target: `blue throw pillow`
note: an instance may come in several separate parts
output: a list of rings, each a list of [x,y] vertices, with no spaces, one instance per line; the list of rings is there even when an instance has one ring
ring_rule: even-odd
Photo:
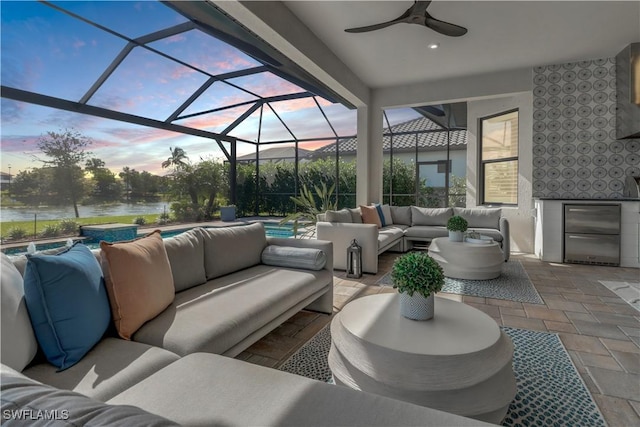
[[[109,303],[101,267],[89,248],[78,243],[65,251],[55,255],[45,255],[41,254],[27,255],[28,259],[24,277],[24,288],[25,300],[37,340],[50,363],[62,370],[69,368],[79,361],[103,336],[110,323],[111,315]]]

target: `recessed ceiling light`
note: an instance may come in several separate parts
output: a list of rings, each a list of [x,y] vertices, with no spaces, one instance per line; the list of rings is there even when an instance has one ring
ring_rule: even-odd
[[[439,47],[439,43],[431,43],[427,46],[431,49],[437,49]]]

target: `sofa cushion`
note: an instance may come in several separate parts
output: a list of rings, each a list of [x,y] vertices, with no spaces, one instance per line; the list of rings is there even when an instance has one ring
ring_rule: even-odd
[[[392,219],[394,224],[398,224],[402,225],[411,226],[412,222],[411,221],[411,206],[391,206],[390,209]]]
[[[265,229],[261,221],[249,225],[218,228],[201,229],[204,238],[205,256],[205,268],[207,279],[211,279],[260,264],[262,252],[267,245]]]
[[[206,282],[206,274],[204,264],[204,242],[202,234],[199,230],[190,230],[170,238],[164,239],[164,243],[171,269],[175,291],[178,292]]]
[[[343,209],[338,211],[332,210],[326,211],[325,219],[327,222],[338,223],[353,223],[351,213],[348,209]]]
[[[226,357],[200,353],[185,357],[158,372],[110,401],[115,404],[131,403],[152,412],[169,418],[185,426],[381,426],[490,426],[484,422],[341,386],[333,385]]]
[[[403,237],[403,230],[400,228],[392,226],[388,226],[380,229],[378,236],[378,249],[386,247],[399,240]]]
[[[393,219],[391,213],[390,206],[387,204],[381,204],[377,203],[372,205],[376,207],[376,208],[380,217],[382,227],[393,225]]]
[[[473,231],[492,238],[497,242],[502,242],[503,240],[503,236],[499,230],[491,228],[474,228]]]
[[[352,208],[347,208],[349,211],[351,215],[352,223],[363,223],[363,222],[360,209],[358,208],[350,209]]]
[[[117,338],[107,337],[99,342],[82,360],[69,369],[59,372],[51,365],[46,363],[36,364],[24,370],[25,375],[36,380],[62,389],[71,390],[101,401],[106,401],[178,359],[180,358],[170,351],[140,343],[124,340]]]
[[[373,224],[380,228],[381,228],[381,221],[376,206],[365,206],[361,205],[360,207],[362,219],[364,224]]]
[[[454,207],[454,214],[463,217],[468,223],[468,228],[486,228],[499,229],[499,223],[501,215],[501,208],[470,208],[472,209]]]
[[[267,265],[314,270],[321,270],[326,264],[326,254],[321,250],[317,249],[275,245],[269,245],[262,251],[262,263]]]
[[[1,380],[1,409],[3,416],[3,426],[50,426],[54,425],[71,426],[178,426],[175,423],[134,406],[124,405],[111,405],[99,402],[81,394],[65,390],[61,390],[35,381],[2,364],[0,368]],[[21,414],[23,418],[11,417],[12,414]]]
[[[119,335],[125,339],[130,339],[134,332],[147,321],[153,318],[161,312],[170,304],[174,297],[175,291],[171,269],[164,244],[159,229],[144,237],[129,242],[109,243],[102,241],[100,245],[103,253],[103,267],[115,325]]]
[[[446,226],[449,219],[453,214],[452,208],[427,208],[411,206],[411,210],[412,226]]]
[[[5,364],[21,372],[31,361],[37,352],[37,343],[34,333],[24,297],[23,280],[22,276],[7,255],[0,253],[1,258],[0,283],[1,292],[0,296],[1,310],[0,308],[1,319],[0,323],[1,329],[1,343],[0,347],[1,353],[0,359]]]
[[[448,231],[445,226],[414,226],[404,231],[406,238],[417,240],[430,240],[434,238],[440,237],[444,237],[448,236]]]
[[[27,255],[28,260],[25,272],[24,283],[25,300],[36,337],[48,361],[55,366],[62,370],[69,368],[79,361],[102,337],[109,326],[111,318],[109,304],[101,268],[91,250],[82,244],[77,244],[56,255]]]
[[[260,264],[210,281],[205,284],[178,293],[172,304],[160,315],[140,328],[132,339],[136,341],[162,347],[182,356],[199,351],[222,354],[256,331],[308,298],[329,287],[333,279],[332,272],[324,269],[318,271],[298,270],[269,266]]]

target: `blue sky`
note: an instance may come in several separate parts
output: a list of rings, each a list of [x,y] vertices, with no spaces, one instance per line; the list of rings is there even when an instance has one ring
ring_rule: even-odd
[[[128,42],[128,41],[35,1],[1,1],[1,80],[3,85],[78,102]],[[39,167],[41,163],[34,161],[37,140],[47,132],[72,128],[93,139],[91,151],[116,173],[125,166],[154,173],[164,173],[159,165],[169,155],[169,147],[181,146],[194,161],[200,158],[222,158],[216,143],[206,139],[3,99],[1,103],[1,171],[15,174],[30,167]],[[136,47],[90,99],[88,104],[163,121],[208,79],[207,75],[143,48]],[[134,38],[185,22],[185,18],[157,1],[67,1],[52,3],[127,37]],[[150,47],[211,74],[216,74],[259,66],[259,62],[230,46],[196,29],[150,43]],[[271,103],[272,107],[298,138],[315,138],[333,136],[332,132],[311,98]],[[182,114],[189,114],[255,99],[252,95],[217,81]],[[303,90],[269,72],[233,79],[231,83],[262,96],[296,93]],[[180,120],[175,123],[219,133],[246,110],[247,106]],[[348,136],[356,133],[356,112],[316,97],[339,134]],[[261,142],[292,138],[270,109],[265,108],[262,119]],[[260,112],[256,111],[232,132],[233,136],[257,141]],[[400,120],[412,116],[405,110],[394,115]],[[250,144],[240,144],[239,155],[252,148]],[[308,149],[315,144],[304,144]]]

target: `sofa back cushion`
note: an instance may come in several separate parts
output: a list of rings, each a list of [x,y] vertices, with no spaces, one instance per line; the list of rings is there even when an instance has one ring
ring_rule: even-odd
[[[200,230],[193,229],[168,239],[164,239],[164,243],[171,269],[175,291],[178,292],[202,284],[206,282],[206,274],[204,264],[204,239]]]
[[[390,208],[392,220],[393,220],[393,224],[404,225],[411,226],[412,222],[411,217],[411,206],[391,206]]]
[[[360,209],[358,208],[350,209],[352,208],[347,208],[351,215],[351,222],[353,223],[357,223],[362,224],[363,222]]]
[[[352,216],[349,210],[345,209],[336,211],[332,210],[326,211],[325,218],[326,222],[339,223],[352,223]]]
[[[360,207],[362,219],[364,224],[375,224],[380,229],[382,225],[376,206],[365,206],[361,205]]]
[[[260,264],[262,252],[267,245],[266,236],[264,226],[260,221],[249,225],[217,228],[200,229],[204,238],[206,276],[208,280]]]
[[[411,226],[446,226],[449,219],[453,214],[452,208],[427,208],[411,206]]]
[[[454,214],[462,217],[467,220],[469,229],[476,228],[488,228],[499,229],[499,223],[501,215],[501,208],[462,208],[454,207]]]
[[[45,255],[41,254],[29,255],[24,278],[24,288],[26,304],[37,340],[49,362],[61,370],[67,369],[77,363],[102,338],[110,323],[111,315],[101,267],[90,249],[81,244],[76,244],[57,255]]]
[[[1,252],[0,290],[1,340],[0,350],[2,363],[7,365],[14,369],[21,371],[31,362],[37,351],[37,343],[24,299],[23,278],[8,256]]]
[[[173,277],[166,250],[159,229],[144,237],[133,241],[112,243],[101,242],[103,268],[114,321],[118,333],[122,338],[130,340],[132,336],[144,323],[160,314],[174,299],[175,292]]]

